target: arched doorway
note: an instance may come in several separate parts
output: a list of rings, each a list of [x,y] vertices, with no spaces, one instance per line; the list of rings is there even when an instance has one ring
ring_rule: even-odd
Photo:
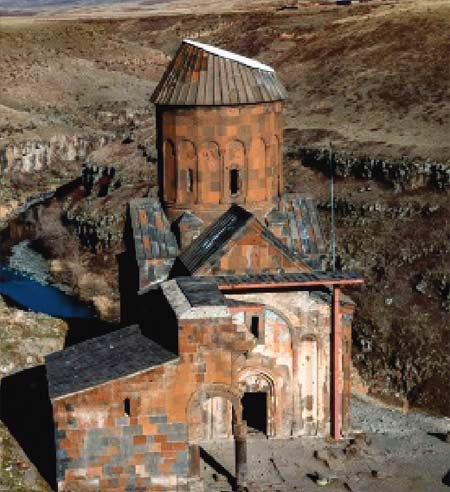
[[[276,405],[274,383],[272,379],[268,374],[257,371],[247,371],[242,373],[239,379],[239,388],[243,394],[241,401],[242,405],[243,418],[246,422],[249,434],[256,435],[264,435],[267,437],[274,437],[276,432],[275,425],[275,412],[276,414],[275,403]]]
[[[232,426],[232,432],[235,443],[235,462],[236,484],[238,488],[245,486],[247,473],[247,446],[246,442],[247,430],[246,425],[242,418],[241,394],[236,390],[230,386],[218,383],[203,386],[192,395],[188,404],[187,410],[188,430],[190,473],[191,478],[200,478],[200,449],[199,442],[207,438],[208,430],[206,423],[204,422],[205,406],[210,399],[221,398],[229,402],[231,406]]]

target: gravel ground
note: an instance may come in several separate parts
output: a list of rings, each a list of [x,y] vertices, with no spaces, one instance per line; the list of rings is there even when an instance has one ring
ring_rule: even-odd
[[[293,440],[268,440],[260,438],[248,439],[249,480],[247,489],[251,492],[314,492],[322,489],[327,491],[374,492],[450,492],[450,444],[445,442],[445,434],[450,428],[450,419],[432,417],[419,412],[404,414],[399,410],[386,407],[370,397],[353,397],[352,417],[354,430],[361,434],[355,443],[348,439],[337,443],[315,438],[305,438]],[[218,441],[214,443],[203,443],[203,474],[205,481],[205,490],[209,492],[230,491],[234,472],[234,453],[232,441]],[[318,475],[327,479],[327,485],[319,486],[314,478]]]
[[[43,256],[32,248],[30,240],[25,240],[16,245],[12,249],[12,253],[9,259],[9,266],[23,273],[28,275],[33,279],[44,284],[50,283],[51,279],[51,275],[49,269],[49,265]]]
[[[360,429],[365,432],[386,434],[393,435],[406,435],[419,431],[427,433],[431,433],[435,432],[442,433],[450,431],[450,418],[442,417],[435,417],[417,411],[404,413],[396,408],[392,408],[382,404],[373,398],[358,395],[353,397],[352,402],[352,421],[353,429]]]

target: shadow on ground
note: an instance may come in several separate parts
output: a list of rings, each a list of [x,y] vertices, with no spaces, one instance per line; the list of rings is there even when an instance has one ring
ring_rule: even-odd
[[[441,433],[429,432],[428,435],[436,438],[443,442],[448,442],[447,439],[447,434],[445,433]]]
[[[0,382],[0,418],[23,450],[30,461],[52,488],[56,489],[56,454],[54,434],[54,424],[51,404],[48,392],[48,386],[45,365],[41,365],[21,371],[3,378]],[[65,343],[66,347],[115,331],[123,327],[118,323],[110,323],[94,318],[69,318],[65,320],[69,327],[66,336]]]
[[[56,488],[56,463],[53,420],[51,404],[49,399],[45,366],[40,365],[3,378],[0,387],[0,417],[29,459],[36,467],[38,471],[51,487]]]
[[[203,461],[226,479],[232,488],[235,491],[236,482],[235,477],[224,467],[212,456],[205,450],[200,446],[200,456]]]

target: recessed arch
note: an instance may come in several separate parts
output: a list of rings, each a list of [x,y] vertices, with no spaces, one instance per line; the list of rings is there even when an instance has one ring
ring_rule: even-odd
[[[219,145],[212,140],[201,145],[198,150],[198,200],[200,203],[211,204],[219,204],[221,192],[220,179],[220,160]]]
[[[216,397],[220,397],[230,402],[232,406],[232,418],[233,426],[242,424],[242,416],[241,393],[237,390],[228,385],[219,383],[213,383],[208,385],[204,385],[192,394],[190,398],[187,406],[188,436],[189,442],[195,442],[204,438],[205,434],[204,422],[203,421],[204,403],[209,399]]]
[[[165,140],[163,143],[163,160],[164,164],[163,168],[164,184],[164,197],[165,201],[170,202],[175,202],[176,200],[177,181],[176,158],[176,153],[174,143],[170,140]]]
[[[274,196],[281,195],[282,191],[282,168],[281,164],[282,160],[281,153],[281,147],[280,143],[281,141],[278,135],[273,135],[271,138],[268,155],[268,160],[267,164],[268,170],[271,176],[271,191]]]
[[[286,315],[285,313],[270,305],[265,305],[264,314],[267,320],[267,316],[274,315],[283,321],[287,326],[289,333],[291,350],[294,344],[295,334],[292,322]]]
[[[205,424],[202,420],[202,408],[204,403],[210,398],[219,397],[226,399],[232,404],[232,431],[235,442],[235,464],[236,482],[239,487],[240,482],[245,482],[247,466],[246,427],[242,419],[241,393],[229,385],[220,383],[212,383],[201,387],[192,394],[187,406],[188,437],[189,447],[190,476],[197,477],[200,475],[200,447],[198,443],[204,436],[204,428]]]
[[[266,435],[273,438],[276,434],[276,416],[277,418],[276,408],[278,393],[274,379],[270,373],[259,368],[252,368],[244,368],[239,374],[237,379],[239,387],[243,395],[246,393],[266,393],[266,407],[265,412],[267,421],[266,424]],[[243,407],[243,417],[245,420],[245,407]]]
[[[269,196],[267,192],[267,182],[266,155],[267,153],[265,140],[261,137],[252,138],[248,154],[248,170],[247,174],[248,178],[247,195],[247,201],[256,202],[256,201],[265,200]]]
[[[318,431],[319,399],[319,346],[317,337],[312,334],[306,334],[301,337],[299,345],[299,386],[301,406],[302,413],[301,417],[304,424],[305,433],[308,435],[316,435]]]
[[[242,201],[246,196],[247,191],[246,174],[246,150],[245,145],[241,140],[235,139],[230,141],[225,145],[224,152],[224,175],[223,179],[224,185],[223,193],[225,201]],[[234,189],[233,184],[237,183],[237,189]]]
[[[178,202],[182,202],[192,203],[196,201],[197,181],[198,168],[197,159],[197,150],[195,145],[191,140],[184,139],[177,143],[177,173],[178,177],[177,198]]]

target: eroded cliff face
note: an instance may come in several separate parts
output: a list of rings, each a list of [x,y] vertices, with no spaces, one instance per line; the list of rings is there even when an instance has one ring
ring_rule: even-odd
[[[450,400],[450,363],[447,352],[450,340],[449,310],[450,306],[450,252],[449,193],[446,178],[449,164],[414,161],[414,165],[406,167],[406,158],[402,161],[382,157],[348,156],[336,155],[336,223],[338,268],[357,271],[365,276],[366,284],[362,289],[351,293],[358,306],[353,329],[354,352],[353,356],[354,364],[372,393],[399,404],[420,407],[449,416]],[[329,162],[323,149],[314,153],[292,152],[286,160],[286,187],[311,194],[317,199],[324,237],[330,244],[330,195]],[[436,180],[436,169],[441,179]],[[321,159],[310,158],[314,154]],[[381,169],[390,170],[382,174]]]
[[[39,195],[54,191],[59,187],[80,175],[82,163],[91,152],[104,146],[111,140],[112,136],[107,134],[100,136],[54,135],[48,140],[29,140],[17,143],[11,143],[0,148],[0,221],[6,221],[10,216],[22,213],[28,201],[32,201]]]
[[[108,140],[107,136],[95,137],[69,136],[62,135],[55,135],[48,141],[27,141],[20,143],[8,145],[0,150],[0,170],[2,173],[9,172],[21,172],[28,173],[41,170],[52,167],[58,160],[70,161],[83,160],[93,150],[106,144]]]

